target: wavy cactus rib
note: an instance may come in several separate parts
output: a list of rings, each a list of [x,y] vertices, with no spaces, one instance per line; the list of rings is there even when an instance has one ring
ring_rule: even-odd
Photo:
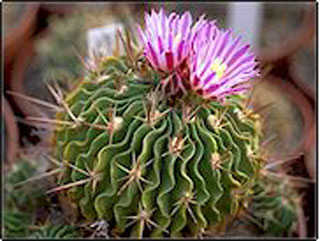
[[[66,102],[76,119],[74,121],[68,112],[59,112],[56,119],[73,123],[58,126],[55,135],[57,157],[66,162],[73,164],[76,168],[69,168],[60,183],[61,187],[69,187],[68,192],[70,198],[79,205],[82,213],[88,220],[105,219],[113,226],[115,232],[123,236],[150,236],[154,237],[171,236],[195,236],[202,230],[221,224],[227,215],[233,215],[245,200],[254,184],[261,165],[258,146],[260,135],[258,121],[253,115],[248,117],[245,113],[246,109],[236,100],[227,105],[211,102],[196,106],[192,101],[178,101],[173,105],[162,93],[158,85],[158,75],[151,72],[143,78],[138,70],[130,68],[126,58],[111,58],[104,61],[97,72],[89,74],[79,87],[66,98]]]

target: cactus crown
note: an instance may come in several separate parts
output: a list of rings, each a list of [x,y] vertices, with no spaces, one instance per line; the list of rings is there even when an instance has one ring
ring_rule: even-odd
[[[54,140],[56,154],[65,166],[65,170],[58,180],[59,186],[55,190],[67,191],[70,200],[78,205],[83,216],[89,220],[102,219],[109,223],[113,233],[124,236],[151,236],[155,237],[168,236],[196,236],[208,229],[220,227],[229,215],[235,215],[241,206],[245,206],[262,166],[259,149],[260,132],[259,117],[246,107],[243,96],[234,94],[240,89],[232,87],[233,95],[224,96],[226,86],[222,83],[215,92],[209,93],[207,87],[198,83],[188,83],[185,79],[191,76],[191,69],[182,67],[188,65],[188,61],[182,61],[177,71],[167,73],[156,68],[148,59],[148,54],[141,55],[129,42],[125,45],[128,55],[110,57],[100,60],[75,90],[68,94],[64,102],[65,111],[58,112],[56,122],[60,124],[55,131]],[[213,94],[217,94],[217,98],[212,98]],[[204,77],[196,74],[195,78]],[[215,86],[210,86],[212,92]]]

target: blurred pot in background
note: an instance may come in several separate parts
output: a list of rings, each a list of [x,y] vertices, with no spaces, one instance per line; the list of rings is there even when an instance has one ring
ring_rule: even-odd
[[[3,95],[2,97],[3,109],[2,113],[2,117],[4,121],[4,131],[3,135],[4,145],[4,155],[5,159],[4,168],[6,169],[11,167],[15,161],[19,148],[19,132],[15,117],[10,105]]]
[[[269,75],[265,77],[265,79],[255,87],[251,102],[254,110],[261,112],[263,127],[264,142],[267,143],[265,147],[272,159],[278,160],[282,158],[287,159],[301,153],[305,144],[307,136],[313,124],[314,114],[310,104],[301,92],[294,87],[294,86],[284,79]]]
[[[61,15],[72,14],[72,12],[83,11],[90,11],[101,8],[109,8],[113,13],[113,11],[117,12],[119,7],[121,4],[116,3],[112,2],[96,2],[93,4],[89,2],[72,2],[74,3],[68,2],[64,3],[64,2],[55,3],[49,2],[48,3],[44,2],[42,3],[41,4],[41,9],[51,14],[56,14]],[[122,4],[125,5],[133,10],[137,4],[128,2],[129,3]]]
[[[85,71],[84,58],[88,55],[87,42],[87,31],[92,28],[100,27],[117,22],[121,22],[125,25],[130,23],[129,19],[132,15],[129,8],[124,4],[119,4],[116,13],[114,8],[110,8],[111,4],[95,4],[89,5],[85,10],[84,8],[78,9],[71,14],[61,17],[55,15],[49,18],[49,26],[45,31],[40,33],[37,37],[25,44],[24,48],[20,52],[12,71],[12,80],[10,84],[10,90],[48,102],[57,104],[48,89],[46,83],[52,84],[52,80],[56,80],[63,89],[68,89],[73,88],[74,80],[83,76]],[[53,112],[46,108],[42,108],[16,95],[12,97],[25,116],[52,117]]]
[[[304,147],[305,158],[306,166],[308,172],[311,179],[314,180],[316,179],[316,163],[317,159],[316,150],[316,132],[317,134],[316,122],[314,122],[312,126],[312,127],[307,135],[307,138]]]
[[[293,80],[300,88],[303,91],[315,102],[316,86],[316,41],[315,37],[304,46],[299,49],[289,60],[289,70]]]
[[[40,99],[44,99],[50,97],[49,92],[44,88],[40,90],[37,87],[39,82],[35,73],[33,67],[35,63],[33,57],[34,59],[34,48],[33,44],[34,40],[30,40],[24,43],[24,48],[20,51],[16,61],[15,62],[12,69],[12,78],[10,82],[9,89],[14,92],[19,94],[26,95],[33,97],[36,97]],[[11,96],[21,112],[26,116],[34,116],[47,117],[47,114],[37,105],[35,105],[28,101],[26,99],[16,95]],[[29,93],[26,89],[26,86],[29,86],[33,91],[33,93]]]
[[[262,62],[272,62],[291,55],[312,38],[315,32],[315,3],[291,3],[264,3],[264,14],[261,29],[260,54],[260,58]]]
[[[37,13],[39,8],[39,3],[16,3],[4,2],[3,5],[3,25],[4,47],[4,61],[5,67],[11,62],[18,52],[23,46],[24,42],[32,35],[35,29]]]
[[[161,3],[162,2],[150,3],[145,4],[145,11],[150,11],[152,8],[157,9],[163,7],[168,13],[174,11],[178,13],[181,13],[185,11],[190,11],[194,20],[198,18],[205,13],[208,19],[217,19],[219,20],[217,24],[221,28],[227,28],[227,19],[228,9],[229,3],[225,2],[226,3],[218,2],[199,2],[201,3],[193,2],[165,2]]]
[[[44,69],[43,71],[48,78],[52,78],[54,76],[60,82],[74,79],[84,74],[85,67],[77,55],[84,57],[86,57],[88,53],[87,34],[89,29],[107,26],[120,22],[126,25],[126,19],[132,17],[131,10],[124,5],[119,5],[117,12],[115,6],[108,4],[89,5],[85,10],[83,7],[84,4],[78,4],[83,8],[79,7],[71,14],[62,18],[55,16],[49,18],[49,28],[36,39],[35,46],[36,52],[38,57],[43,64]]]
[[[63,15],[71,13],[72,11],[76,11],[79,6],[80,6],[79,3],[63,3],[65,2],[58,3],[53,3],[47,2],[49,3],[43,2],[45,3],[41,3],[41,10],[43,10],[51,14],[56,14]]]

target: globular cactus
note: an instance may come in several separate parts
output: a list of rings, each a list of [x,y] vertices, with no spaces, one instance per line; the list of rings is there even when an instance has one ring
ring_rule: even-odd
[[[165,229],[178,236],[185,227],[189,227],[195,233],[209,225],[222,221],[224,216],[235,212],[238,202],[245,197],[253,184],[261,163],[253,155],[258,152],[259,133],[258,121],[239,115],[247,110],[236,103],[224,106],[212,101],[197,110],[191,101],[179,103],[173,105],[157,91],[157,84],[149,83],[128,72],[129,68],[123,59],[111,59],[104,62],[100,74],[106,78],[99,82],[97,77],[88,77],[72,94],[67,97],[66,102],[79,121],[70,126],[62,126],[57,129],[56,136],[57,154],[59,158],[78,167],[67,170],[63,184],[71,182],[83,182],[84,186],[72,188],[73,197],[78,202],[84,216],[90,219],[101,218],[114,219],[119,232],[123,232],[130,220],[129,216],[136,216],[137,222],[131,232],[142,232],[143,224],[151,224],[153,235],[161,235]],[[72,122],[67,112],[59,112],[58,120]],[[118,78],[122,78],[122,86],[118,87],[119,82]]]
[[[219,86],[210,86],[211,94],[196,78],[205,78],[206,74],[194,74],[179,70],[177,75],[164,74],[165,70],[172,71],[175,67],[175,62],[166,61],[170,70],[164,68],[159,61],[150,60],[147,52],[144,57],[131,51],[126,56],[104,58],[62,102],[65,110],[57,113],[56,123],[59,123],[54,135],[55,153],[66,168],[58,180],[59,185],[55,190],[67,190],[69,199],[78,205],[83,216],[89,220],[103,219],[108,221],[114,233],[124,236],[141,236],[163,237],[196,236],[207,229],[218,227],[225,222],[227,216],[236,214],[241,204],[245,206],[263,164],[259,149],[259,142],[261,135],[259,116],[247,108],[240,93],[242,89],[232,86],[225,81]],[[224,71],[228,71],[228,67],[218,59],[219,55],[212,55],[213,65],[210,69],[222,80]],[[204,22],[209,29],[216,31],[211,22]],[[250,77],[247,68],[240,80]],[[173,55],[172,60],[179,61],[180,54],[177,58]],[[234,47],[239,42],[230,40]],[[186,76],[193,80],[187,84]],[[179,69],[187,63],[179,63]],[[239,46],[232,51],[240,50]],[[229,36],[222,33],[222,37]]]

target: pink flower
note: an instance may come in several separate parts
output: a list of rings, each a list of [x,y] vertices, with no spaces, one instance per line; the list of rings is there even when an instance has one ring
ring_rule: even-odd
[[[193,45],[193,53],[190,59],[190,78],[191,88],[201,95],[205,98],[222,99],[229,95],[242,93],[251,87],[250,79],[259,75],[256,69],[257,64],[255,60],[255,56],[249,51],[249,45],[241,43],[241,37],[234,38],[232,35],[232,30],[219,30],[213,27],[209,23],[202,30],[194,40]]]
[[[144,47],[144,54],[147,60],[154,69],[168,74],[166,78],[161,81],[164,87],[169,89],[169,94],[174,95],[181,90],[185,92],[190,88],[194,91],[206,98],[218,99],[223,100],[226,96],[234,94],[241,94],[251,87],[251,79],[259,75],[256,69],[257,65],[255,57],[249,50],[249,45],[242,43],[240,37],[236,38],[232,36],[232,30],[219,30],[216,26],[215,21],[210,21],[206,20],[204,14],[193,26],[191,12],[185,12],[180,16],[174,12],[167,16],[162,8],[159,12],[151,11],[151,14],[145,13],[145,30],[138,29],[139,34]]]
[[[205,21],[203,15],[196,24],[192,28],[192,17],[189,11],[180,16],[174,12],[167,16],[162,8],[157,14],[153,9],[150,15],[146,13],[145,16],[145,29],[143,32],[139,26],[138,31],[144,47],[144,54],[151,66],[156,69],[164,72],[169,73],[178,68],[181,63],[186,60],[190,53],[190,44],[191,40],[195,35],[196,31],[201,28]]]

